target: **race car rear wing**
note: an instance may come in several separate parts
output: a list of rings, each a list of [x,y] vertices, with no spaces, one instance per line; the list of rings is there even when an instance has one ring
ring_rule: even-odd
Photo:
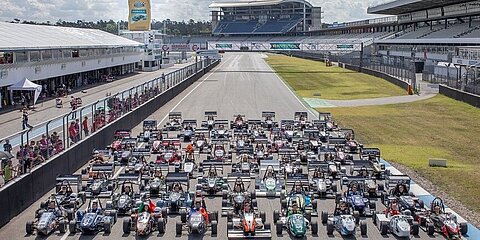
[[[131,134],[131,130],[117,130],[114,132],[114,136],[117,137],[129,137]]]
[[[253,155],[254,151],[253,150],[253,146],[249,145],[250,146],[245,146],[241,148],[238,148],[238,150],[236,152],[237,157],[242,154]]]
[[[178,182],[181,183],[185,183],[188,187],[189,185],[189,173],[183,172],[170,172],[166,175],[165,179],[165,183],[174,183]]]
[[[209,129],[205,128],[198,128],[194,130],[196,131],[195,132],[194,134],[198,136],[199,135],[204,134],[204,135],[209,133],[210,132]]]
[[[260,171],[266,171],[268,167],[273,167],[273,168],[275,172],[279,172],[280,170],[280,162],[277,160],[261,160],[260,163]]]
[[[208,116],[212,116],[216,117],[217,115],[217,111],[205,111],[205,114],[203,115]]]
[[[170,112],[169,115],[169,119],[181,119],[182,115],[182,113],[180,112]]]
[[[387,188],[395,187],[397,184],[402,183],[408,186],[409,187],[411,182],[411,178],[407,175],[391,175],[391,174],[385,176],[385,186],[389,187]]]
[[[137,138],[129,137],[124,137],[121,142],[122,144],[127,145],[131,145],[129,146],[136,145],[137,143],[138,138],[137,140]]]
[[[77,191],[80,191],[79,186],[81,186],[81,184],[82,176],[78,174],[65,174],[63,175],[58,175],[56,179],[56,192],[58,192],[60,190],[61,186],[65,186],[66,185],[71,187],[72,185],[77,187]]]
[[[294,120],[281,120],[281,125],[282,127],[289,126],[293,126],[294,124]]]
[[[364,185],[364,181],[369,178],[367,178],[362,176],[343,176],[341,179],[341,187],[349,185],[352,182],[356,182],[360,185],[362,186]]]
[[[280,148],[278,151],[278,155],[281,156],[297,156],[298,154],[298,152],[293,148]]]
[[[291,188],[292,187],[295,185],[295,182],[300,181],[300,183],[304,186],[308,186],[309,182],[308,174],[298,173],[288,173],[286,177],[286,186]]]
[[[191,125],[192,127],[196,127],[197,125],[197,120],[183,120],[182,125],[185,126]]]
[[[119,175],[116,180],[119,182],[131,182],[138,183],[140,179],[140,175],[139,174],[131,173],[122,173],[124,174],[119,174]]]
[[[319,115],[319,119],[317,120],[324,122],[326,122],[332,120],[332,114],[330,113],[324,113],[320,112]]]
[[[295,112],[294,117],[295,120],[298,120],[303,117],[306,121],[308,118],[308,113],[306,112]]]
[[[220,161],[211,159],[206,160],[208,159],[201,161],[200,164],[200,165],[204,167],[204,168],[208,168],[210,166],[217,166],[222,168],[223,170],[223,167],[224,163]]]
[[[260,126],[261,124],[261,120],[248,120],[247,123],[249,126],[253,126],[256,125]]]
[[[254,141],[252,142],[254,143],[263,144],[267,144],[269,141],[267,137],[255,137]]]
[[[276,114],[275,112],[269,111],[266,111],[262,112],[262,117],[265,118],[269,117],[274,118],[275,118]]]
[[[330,163],[329,163],[325,161],[309,161],[307,165],[307,167],[309,171],[313,171],[319,168],[322,169],[329,171],[328,170]]]
[[[251,174],[249,173],[234,172],[232,173],[227,174],[227,182],[232,183],[230,182],[234,182],[238,179],[241,179],[243,183],[250,183],[251,179]]]
[[[112,174],[114,169],[114,164],[112,163],[108,163],[106,164],[93,164],[91,167],[91,171],[94,172],[101,172],[109,174]]]
[[[143,127],[144,131],[147,130],[152,130],[157,129],[157,120],[144,120],[143,123]]]
[[[380,153],[380,149],[378,148],[363,148],[362,151],[362,157],[369,157],[380,158],[381,154]]]
[[[95,156],[97,154],[101,155],[103,158],[107,157],[105,158],[110,158],[112,153],[109,149],[104,149],[102,150],[94,150],[93,152],[93,156]],[[99,153],[94,153],[97,152]]]

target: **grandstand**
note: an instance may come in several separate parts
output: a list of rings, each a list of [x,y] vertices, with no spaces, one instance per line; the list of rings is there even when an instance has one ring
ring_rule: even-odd
[[[216,36],[244,35],[249,34],[261,35],[284,34],[309,31],[321,28],[321,7],[314,7],[308,2],[304,0],[238,0],[240,1],[220,2],[213,2],[209,7],[213,9],[212,14],[212,34]]]

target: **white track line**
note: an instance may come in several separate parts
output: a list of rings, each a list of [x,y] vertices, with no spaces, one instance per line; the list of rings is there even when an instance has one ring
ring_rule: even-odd
[[[170,112],[174,111],[184,100],[200,86],[207,80],[215,73],[218,72],[216,71],[228,61],[226,60],[227,61],[222,61],[222,63],[221,64],[217,66],[217,68],[206,77],[196,86],[189,92],[167,113],[157,125],[157,127],[161,126],[161,124],[165,121],[168,116]]]

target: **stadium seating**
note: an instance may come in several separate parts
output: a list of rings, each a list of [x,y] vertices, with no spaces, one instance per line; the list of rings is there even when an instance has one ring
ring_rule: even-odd
[[[213,31],[213,34],[284,34],[288,32],[294,28],[302,19],[302,17],[297,15],[287,19],[275,20],[268,20],[263,23],[255,20],[247,21],[221,21],[216,27]]]
[[[468,23],[456,23],[447,25],[447,29],[443,23],[431,27],[427,26],[420,27],[415,29],[411,28],[397,33],[395,37],[397,39],[434,39],[457,38],[476,38],[480,37],[480,22],[473,22],[471,28]]]

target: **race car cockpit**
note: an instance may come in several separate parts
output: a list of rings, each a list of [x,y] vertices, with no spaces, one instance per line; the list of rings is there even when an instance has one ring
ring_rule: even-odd
[[[216,167],[214,165],[210,165],[208,172],[208,177],[213,178],[218,176]]]
[[[348,190],[347,188],[346,196],[363,195],[363,191],[360,189],[359,188],[358,183],[356,182],[352,182],[349,186]]]
[[[273,166],[269,165],[266,170],[263,178],[264,180],[268,178],[275,178],[276,180],[276,174],[274,169]]]
[[[335,210],[334,215],[336,216],[345,215],[349,215],[351,214],[350,209],[345,201],[341,201],[338,206]]]
[[[234,185],[233,192],[238,193],[244,193],[245,191],[244,183],[243,182],[241,178],[239,178],[241,177],[237,178]]]
[[[397,197],[409,195],[407,185],[405,183],[401,182],[396,185],[392,192],[392,195]]]

